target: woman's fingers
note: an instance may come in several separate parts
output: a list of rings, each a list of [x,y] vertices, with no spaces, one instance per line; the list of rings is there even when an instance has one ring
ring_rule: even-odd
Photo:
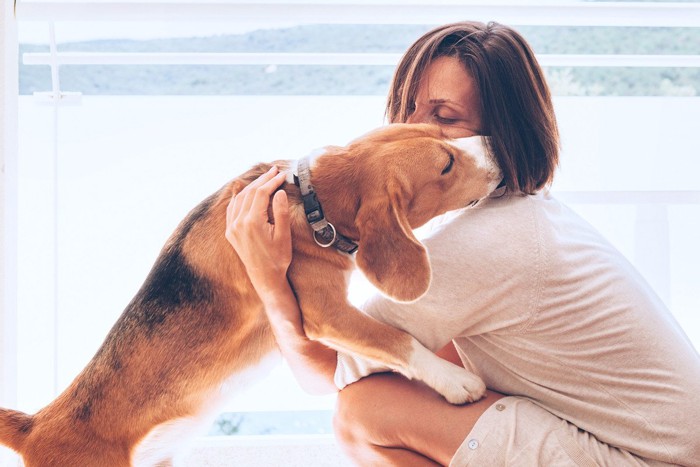
[[[252,199],[249,208],[250,212],[255,215],[256,213],[267,219],[267,214],[270,203],[270,199],[273,194],[285,179],[286,175],[282,172],[279,172],[259,186],[255,190],[251,197]]]
[[[285,174],[273,168],[231,198],[227,210],[226,237],[244,264],[251,282],[258,293],[276,291],[280,284],[286,282],[286,272],[291,261],[291,234],[287,199],[284,191],[275,192],[284,180]],[[268,211],[271,203],[274,222],[270,221]]]
[[[291,232],[289,208],[286,192],[281,190],[276,193],[275,194],[272,201],[272,209],[274,220],[273,241],[282,248],[284,248],[288,255],[287,261],[291,261]]]
[[[271,173],[277,168],[273,166],[267,172],[263,174],[240,191],[232,196],[227,208],[227,226],[230,227],[232,223],[236,220],[239,214],[244,211],[243,207],[244,201],[249,193],[255,189],[255,188],[274,175]]]
[[[238,215],[247,215],[250,211],[258,190],[273,179],[278,174],[278,170],[276,166],[273,166],[265,173],[260,176],[237,194],[235,198],[240,198],[240,204],[237,208]]]
[[[285,179],[285,174],[273,166],[269,171],[260,176],[237,194],[232,197],[227,208],[227,220],[226,237],[236,250],[243,248],[251,248],[253,243],[269,243],[258,246],[274,248],[277,240],[291,242],[291,236],[289,232],[288,210],[286,206],[286,196],[283,197],[284,203],[277,205],[277,215],[273,209],[273,216],[280,216],[283,225],[271,225],[268,218],[268,208],[270,204],[270,197]]]
[[[261,175],[238,193],[232,197],[227,208],[227,224],[233,222],[241,215],[245,215],[249,213],[254,199],[259,188],[272,180],[277,176],[284,175],[280,172],[278,173],[277,167],[273,166],[269,171]],[[281,184],[281,180],[279,183],[274,183],[272,189],[265,187],[264,191],[271,193]]]

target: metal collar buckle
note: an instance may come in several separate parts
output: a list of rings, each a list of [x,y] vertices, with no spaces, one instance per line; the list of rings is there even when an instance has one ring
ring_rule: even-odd
[[[297,168],[294,177],[294,183],[299,187],[301,191],[305,214],[307,220],[314,231],[313,237],[315,242],[320,246],[326,248],[331,246],[342,252],[350,254],[354,253],[358,247],[357,243],[338,233],[333,225],[325,219],[322,207],[317,197],[310,179],[309,157],[307,156],[297,161]]]

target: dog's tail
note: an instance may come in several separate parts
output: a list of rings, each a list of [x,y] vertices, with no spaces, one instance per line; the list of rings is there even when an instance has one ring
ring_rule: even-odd
[[[8,409],[0,408],[0,443],[20,453],[24,447],[25,441],[32,429],[33,423],[33,417],[22,412],[12,410]]]

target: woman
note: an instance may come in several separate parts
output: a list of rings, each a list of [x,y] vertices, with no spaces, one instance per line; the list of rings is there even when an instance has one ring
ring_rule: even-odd
[[[590,226],[547,193],[558,160],[558,133],[549,90],[531,49],[518,33],[504,25],[463,22],[431,30],[410,47],[396,70],[386,109],[390,122],[437,123],[448,137],[490,135],[491,149],[505,176],[501,187],[475,209],[464,210],[426,239],[434,274],[431,288],[424,298],[407,306],[376,296],[366,306],[366,312],[390,323],[418,322],[419,339],[442,356],[479,374],[491,390],[477,403],[453,406],[425,386],[338,353],[305,337],[296,301],[284,274],[292,257],[286,196],[282,190],[272,198],[275,226],[267,222],[268,200],[285,174],[267,173],[230,201],[227,237],[241,257],[264,304],[282,352],[301,384],[312,393],[341,390],[335,420],[336,435],[347,454],[359,465],[525,465],[700,465],[700,438],[696,424],[700,417],[700,357],[665,307],[626,260]]]

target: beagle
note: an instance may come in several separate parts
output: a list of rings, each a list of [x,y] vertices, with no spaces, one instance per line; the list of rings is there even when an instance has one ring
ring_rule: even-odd
[[[27,467],[169,465],[177,447],[215,417],[227,383],[241,380],[268,355],[277,353],[276,344],[260,300],[247,277],[244,266],[224,236],[227,205],[231,197],[272,166],[260,163],[210,196],[190,212],[167,241],[140,290],[130,302],[91,361],[62,394],[35,415],[0,408],[0,442],[20,453]],[[343,147],[327,146],[313,160],[301,161],[296,183],[282,183],[289,200],[294,256],[287,275],[298,298],[307,335],[335,349],[382,363],[410,378],[422,380],[454,404],[480,399],[485,389],[482,381],[475,375],[434,355],[409,334],[368,317],[347,301],[348,272],[356,265],[376,287],[393,300],[408,302],[419,299],[429,289],[431,270],[426,250],[411,231],[439,214],[466,206],[487,196],[501,180],[500,172],[483,147],[482,137],[447,140],[437,126],[394,124],[377,129]],[[293,171],[291,161],[275,161],[280,170]]]

